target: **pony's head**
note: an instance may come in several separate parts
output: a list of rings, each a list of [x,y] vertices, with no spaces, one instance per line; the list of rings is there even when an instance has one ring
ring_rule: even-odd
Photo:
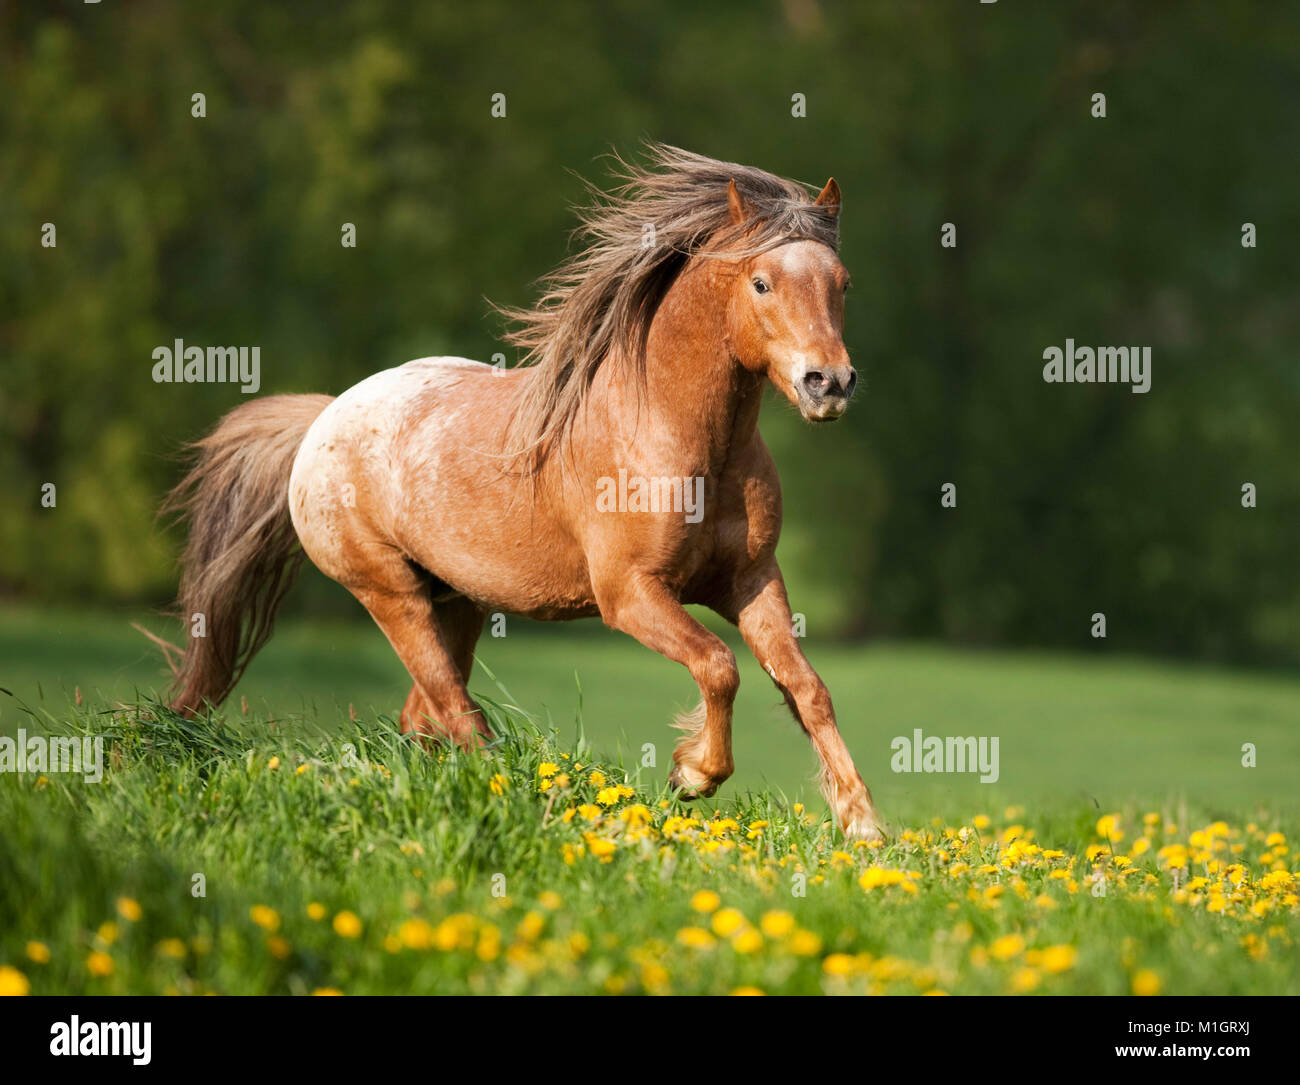
[[[728,315],[728,344],[734,358],[748,370],[766,375],[809,422],[831,422],[845,413],[857,379],[843,341],[844,297],[850,277],[824,233],[819,236],[793,235],[754,250],[746,248],[744,233],[740,239]],[[731,224],[744,232],[747,223],[761,219],[732,180],[727,188]],[[811,206],[832,219],[838,216],[841,199],[838,185],[832,177]]]
[[[594,205],[582,211],[578,236],[587,243],[547,278],[544,295],[532,309],[502,309],[518,323],[508,339],[527,352],[522,362],[539,370],[511,423],[511,443],[536,466],[570,427],[592,386],[597,369],[613,361],[630,385],[645,379],[649,329],[665,297],[688,267],[708,262],[724,273],[700,281],[726,289],[724,333],[732,361],[757,374],[768,376],[809,421],[829,421],[843,414],[856,379],[842,341],[843,293],[849,277],[838,259],[840,192],[832,179],[814,200],[808,187],[753,167],[720,161],[659,143],[649,143],[646,165],[631,165],[615,157],[618,186],[608,195],[593,189]],[[717,334],[708,320],[701,320],[701,334]]]

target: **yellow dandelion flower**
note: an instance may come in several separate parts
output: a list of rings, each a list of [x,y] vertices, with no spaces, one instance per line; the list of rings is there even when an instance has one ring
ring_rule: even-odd
[[[1068,970],[1073,967],[1077,959],[1077,950],[1071,945],[1052,945],[1043,950],[1041,962],[1043,968],[1047,973],[1057,974]]]
[[[267,768],[272,771],[277,770],[281,764],[279,756],[272,756],[267,763]]]
[[[563,906],[563,901],[559,894],[551,890],[547,890],[540,894],[538,900],[539,905],[544,908],[551,911],[557,910]]]
[[[95,977],[107,977],[113,973],[115,966],[113,959],[106,953],[97,950],[91,952],[86,959],[87,970]]]
[[[185,942],[178,938],[173,937],[164,939],[157,943],[156,950],[161,956],[179,960],[184,959],[187,954],[187,947]]]
[[[272,908],[262,905],[255,905],[250,908],[249,915],[253,922],[268,932],[273,933],[279,929],[281,922],[279,914]]]
[[[604,787],[606,783],[606,777],[599,771],[593,771],[589,776],[590,783],[595,787],[599,789]]]
[[[51,953],[47,945],[38,941],[28,941],[25,948],[25,952],[28,959],[35,963],[42,964],[48,963],[51,958]]]
[[[736,988],[731,991],[731,996],[762,996],[766,993],[754,986],[742,986]]]
[[[27,996],[30,991],[30,984],[26,976],[19,970],[11,966],[0,966],[0,997],[9,996]]]
[[[1012,978],[1011,984],[1012,990],[1018,993],[1024,993],[1034,990],[1040,984],[1040,975],[1036,969],[1025,967],[1018,969]]]
[[[356,914],[348,910],[343,910],[335,915],[332,925],[336,933],[341,937],[351,939],[356,938],[362,933],[362,922]]]
[[[316,902],[312,902],[307,905],[306,911],[309,918],[315,921],[319,921],[325,918],[327,914],[327,910],[323,904]]]
[[[700,927],[691,926],[682,928],[677,932],[676,939],[681,945],[694,949],[710,949],[716,944],[716,940],[710,932]]]
[[[826,956],[822,963],[823,970],[827,975],[844,976],[849,974],[853,971],[855,964],[854,958],[848,954],[837,953]]]
[[[822,938],[815,933],[804,929],[794,931],[787,946],[794,955],[808,957],[817,955],[822,949]]]
[[[509,782],[507,777],[504,774],[498,773],[493,775],[489,782],[489,789],[493,795],[502,795],[507,787]]]
[[[996,959],[1000,961],[1008,961],[1024,952],[1025,944],[1024,938],[1018,934],[1010,934],[997,938],[989,947],[989,952]]]
[[[343,992],[337,988],[329,987],[321,987],[313,990],[311,995],[317,997],[342,996]]]
[[[96,938],[105,945],[111,945],[117,940],[119,933],[118,925],[112,921],[106,921],[98,928]]]
[[[760,927],[763,933],[770,938],[782,938],[790,934],[795,928],[795,918],[791,913],[781,910],[774,910],[766,913],[760,920]]]
[[[1134,974],[1132,981],[1132,991],[1135,996],[1154,996],[1160,992],[1162,985],[1159,976],[1153,971],[1149,969],[1143,969]]]
[[[728,907],[718,910],[712,917],[711,925],[715,933],[722,937],[727,937],[739,930],[747,923],[744,916],[738,909]]]
[[[397,936],[401,945],[414,950],[427,950],[433,945],[434,937],[434,929],[431,924],[422,918],[412,918],[402,923],[398,928]]]
[[[142,917],[142,908],[134,898],[122,897],[117,899],[116,906],[118,913],[125,919],[130,922],[138,922]]]
[[[733,939],[733,948],[739,953],[748,955],[759,951],[764,943],[762,935],[755,929],[751,927],[745,927]]]
[[[706,914],[717,910],[721,903],[721,899],[717,893],[710,890],[700,890],[693,895],[690,905],[693,910]]]
[[[590,854],[604,862],[611,862],[617,846],[613,841],[607,840],[589,833],[584,835]]]
[[[282,937],[277,935],[268,936],[267,942],[267,946],[270,953],[278,959],[284,960],[290,955],[291,949],[290,943]]]
[[[544,762],[539,765],[538,772],[539,777],[544,778],[554,777],[559,771],[558,764],[550,762]]]

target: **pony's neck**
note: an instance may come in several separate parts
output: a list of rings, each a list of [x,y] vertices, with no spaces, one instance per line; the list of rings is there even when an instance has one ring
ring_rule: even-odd
[[[651,324],[647,345],[645,394],[654,416],[666,422],[683,446],[682,452],[703,453],[711,466],[719,467],[726,460],[730,449],[748,441],[756,431],[764,378],[743,368],[732,356],[727,332],[726,303],[730,293],[730,273],[723,262],[694,263],[686,268],[665,296]]]

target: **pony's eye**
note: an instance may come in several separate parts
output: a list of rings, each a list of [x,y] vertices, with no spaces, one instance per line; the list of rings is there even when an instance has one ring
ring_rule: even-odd
[[[759,278],[755,278],[753,281],[753,286],[756,292],[761,295],[769,292],[770,288],[766,282]]]

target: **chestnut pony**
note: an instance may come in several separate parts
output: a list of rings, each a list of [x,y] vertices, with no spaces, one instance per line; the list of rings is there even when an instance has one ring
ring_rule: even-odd
[[[869,794],[841,737],[828,691],[800,650],[776,553],[782,513],[778,472],[756,425],[765,381],[771,381],[808,422],[830,422],[845,413],[856,378],[841,336],[848,274],[837,256],[840,191],[832,178],[814,199],[805,187],[762,171],[651,143],[646,166],[619,165],[621,185],[582,214],[583,249],[551,276],[535,308],[511,312],[525,364],[509,370],[452,357],[422,359],[373,375],[339,396],[277,395],[240,405],[196,445],[197,462],[164,506],[189,520],[179,600],[181,615],[205,614],[208,636],[188,639],[171,704],[187,713],[224,700],[269,634],[276,607],[305,555],[364,604],[413,678],[400,729],[472,746],[490,731],[466,686],[485,615],[498,610],[548,621],[594,616],[690,670],[702,703],[683,718],[670,781],[687,797],[712,794],[732,772],[731,717],[740,677],[732,650],[685,611],[683,603],[705,604],[736,626],[808,735],[821,762],[821,788],[848,838],[876,839],[882,831]]]

